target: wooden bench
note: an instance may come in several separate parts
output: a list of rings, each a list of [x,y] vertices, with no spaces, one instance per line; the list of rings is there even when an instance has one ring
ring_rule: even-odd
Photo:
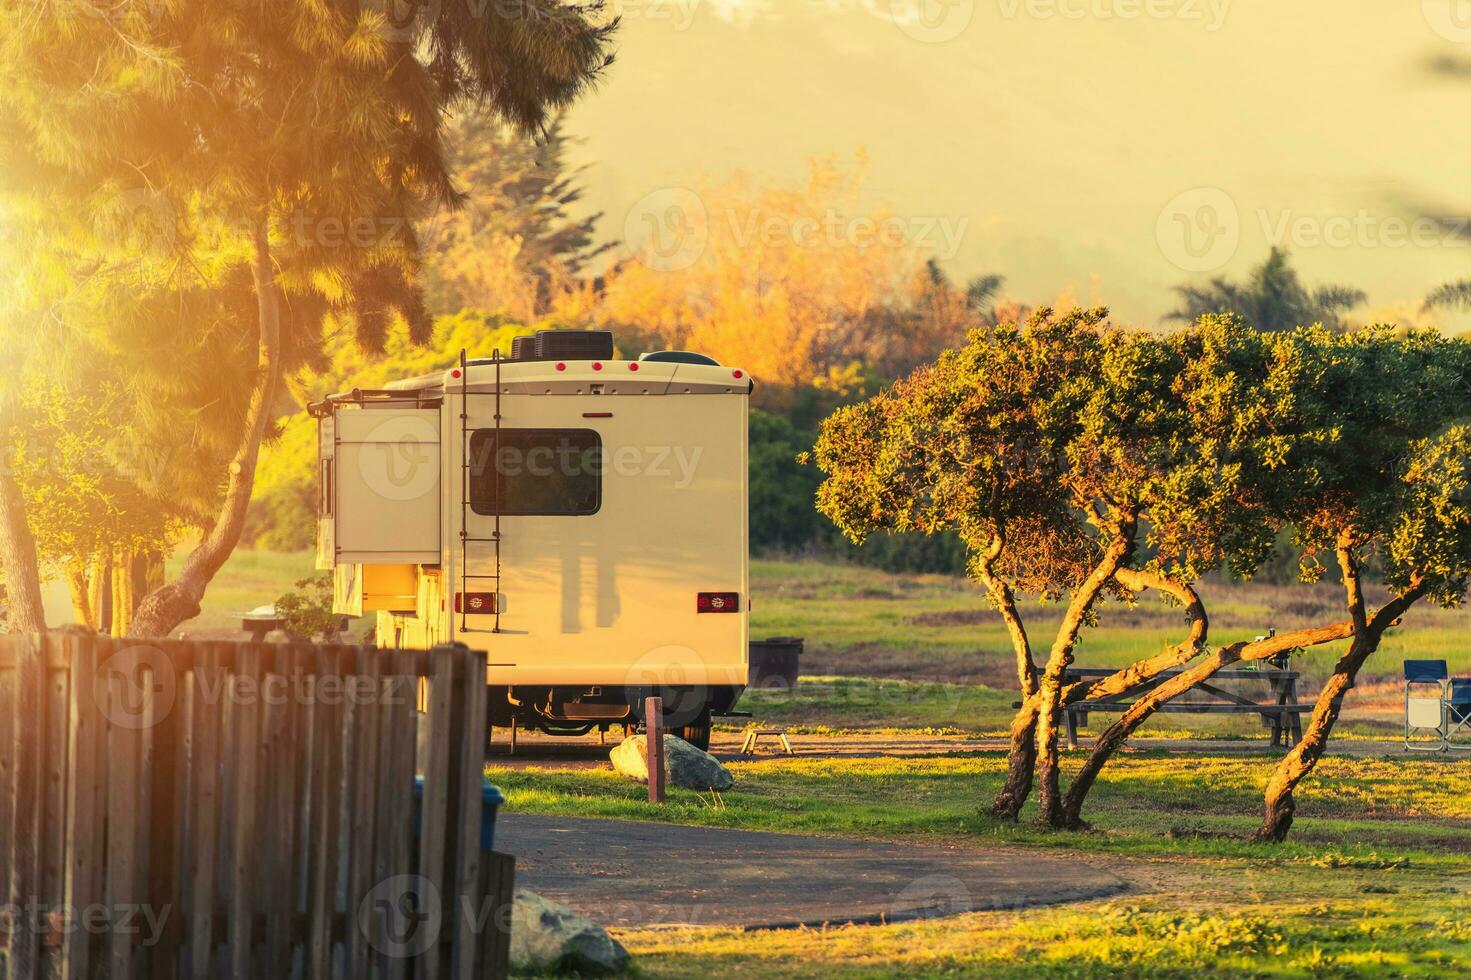
[[[1264,666],[1258,669],[1222,669],[1207,682],[1198,685],[1188,694],[1197,697],[1204,695],[1211,700],[1171,701],[1157,707],[1157,711],[1167,713],[1229,714],[1258,714],[1272,733],[1272,746],[1277,747],[1292,747],[1302,738],[1301,715],[1313,711],[1314,704],[1298,702],[1297,682],[1300,673],[1283,668]],[[1086,725],[1090,712],[1125,712],[1138,697],[1184,671],[1176,668],[1120,695],[1097,700],[1078,701],[1064,707],[1066,732],[1069,748],[1077,748],[1077,728]],[[1268,685],[1267,700],[1256,701],[1221,686],[1227,682],[1266,681]],[[1068,668],[1063,684],[1094,681],[1113,675],[1114,668]]]

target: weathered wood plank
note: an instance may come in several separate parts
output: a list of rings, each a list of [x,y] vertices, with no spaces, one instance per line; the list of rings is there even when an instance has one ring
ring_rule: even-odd
[[[40,906],[46,910],[46,929],[41,938],[40,968],[44,976],[56,976],[60,971],[62,925],[65,913],[66,827],[66,793],[69,719],[68,700],[71,672],[67,665],[50,666],[53,660],[63,660],[66,649],[65,638],[59,634],[48,634],[43,641],[46,666],[44,681],[45,713],[39,723],[44,725],[44,741],[40,825]]]
[[[345,907],[350,916],[356,917],[362,903],[377,883],[373,876],[376,864],[378,787],[382,780],[380,764],[378,731],[383,722],[380,659],[375,649],[363,647],[352,652],[356,661],[354,674],[346,691],[349,699],[352,763],[349,769],[353,777],[351,793],[348,882]],[[367,976],[369,972],[369,950],[366,932],[361,928],[349,928],[347,938],[349,976]]]
[[[480,953],[480,976],[490,978],[509,977],[511,926],[511,909],[514,893],[515,858],[492,851],[482,851],[480,863],[481,893],[484,897],[485,920],[478,938]]]
[[[148,745],[146,776],[148,783],[149,805],[143,830],[147,837],[146,895],[150,908],[162,918],[162,932],[147,952],[149,980],[173,980],[178,974],[178,957],[182,934],[182,912],[179,879],[181,836],[181,790],[186,784],[180,773],[185,760],[184,719],[186,708],[179,696],[180,684],[189,666],[188,646],[170,642],[148,658],[155,673],[151,689],[155,699],[154,720],[146,734]]]
[[[70,662],[71,687],[68,701],[67,804],[65,831],[67,841],[65,901],[68,910],[77,910],[90,907],[100,901],[101,824],[94,776],[102,766],[98,731],[103,724],[95,699],[98,653],[95,637],[70,637],[67,642]],[[89,980],[92,960],[92,935],[88,929],[75,928],[64,937],[61,980]],[[6,706],[0,701],[0,715]]]
[[[413,780],[415,678],[388,674],[391,663],[384,660],[393,654],[378,652],[379,669],[384,675],[377,734],[379,775],[375,789],[377,814],[371,888],[409,870],[408,860]],[[366,929],[379,973],[387,978],[403,977],[405,970],[402,959],[385,957],[381,952],[388,947],[384,921],[373,914],[374,910],[366,909],[358,922]]]
[[[232,977],[247,978],[252,975],[254,937],[252,931],[257,898],[255,883],[257,861],[270,860],[270,855],[262,854],[256,836],[260,818],[260,801],[257,769],[259,760],[260,724],[262,710],[260,692],[262,650],[256,643],[237,646],[236,686],[231,708],[234,820],[230,845],[229,873],[231,877],[229,924],[230,969]]]
[[[214,951],[214,912],[218,894],[217,869],[217,846],[220,822],[221,704],[225,682],[220,645],[211,643],[204,646],[196,660],[189,689],[190,735],[190,838],[184,861],[184,871],[189,877],[188,961],[192,980],[205,980],[211,976]]]
[[[266,911],[266,969],[271,976],[290,977],[293,949],[292,922],[297,908],[299,873],[298,821],[303,805],[301,785],[298,733],[305,706],[295,682],[296,666],[301,654],[296,646],[277,648],[274,674],[284,686],[285,703],[266,703],[266,737],[262,738],[261,771],[267,774],[263,783],[270,796],[266,817],[268,825],[265,831],[271,860],[261,863],[265,876],[260,896],[269,903]]]
[[[13,772],[9,819],[12,842],[12,853],[9,901],[13,908],[27,908],[39,898],[40,878],[42,753],[46,750],[44,717],[46,669],[43,644],[38,636],[21,636],[14,639],[16,656],[13,728],[10,734]],[[39,977],[38,937],[26,916],[13,925],[10,937],[9,966],[13,980],[32,980]]]
[[[436,647],[432,653],[427,716],[419,721],[429,725],[427,757],[423,760],[424,777],[419,856],[419,876],[444,899],[453,894],[447,874],[448,818],[451,770],[451,748],[453,736],[454,654],[452,648]],[[442,974],[442,951],[436,946],[419,958],[416,974],[424,980],[437,980]]]
[[[142,729],[148,722],[150,710],[145,681],[138,669],[136,653],[121,643],[108,642],[102,675],[107,685],[108,752],[106,902],[110,911],[138,905],[144,899],[140,887],[143,866],[139,846],[143,797],[140,784]],[[129,980],[136,975],[135,948],[132,935],[115,928],[108,932],[107,974],[113,980]]]
[[[480,836],[484,780],[487,714],[485,672],[481,656],[464,647],[456,649],[455,692],[456,709],[452,734],[455,770],[453,774],[456,790],[452,814],[458,823],[455,828],[453,904],[447,903],[446,925],[454,929],[452,971],[457,980],[473,980],[486,974],[481,967],[477,917],[482,906]]]
[[[320,980],[332,980],[333,919],[336,903],[338,879],[337,847],[340,819],[342,781],[341,706],[318,698],[313,706],[315,731],[317,739],[315,764],[319,778],[314,780],[312,865],[308,910],[310,927],[307,956],[308,976]],[[318,648],[319,676],[340,674],[341,647]]]

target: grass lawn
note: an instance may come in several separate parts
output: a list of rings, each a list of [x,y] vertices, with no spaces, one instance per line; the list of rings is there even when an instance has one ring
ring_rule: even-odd
[[[806,671],[815,674],[979,682],[1002,688],[1015,686],[1013,660],[1005,628],[973,582],[948,576],[894,575],[856,566],[761,560],[752,562],[752,636],[795,635],[807,637]],[[1251,638],[1273,627],[1283,630],[1340,619],[1341,597],[1333,586],[1272,586],[1207,582],[1200,587],[1210,618],[1214,645]],[[1084,631],[1076,662],[1091,666],[1120,666],[1179,641],[1185,632],[1183,613],[1150,597],[1135,608],[1105,604],[1099,627]],[[1446,658],[1454,670],[1471,673],[1471,610],[1444,611],[1421,605],[1410,612],[1403,627],[1390,631],[1369,672],[1395,676],[1404,657]],[[1022,606],[1034,644],[1043,655],[1063,610],[1027,602]],[[1313,676],[1325,676],[1341,651],[1340,645],[1327,645],[1294,660],[1295,666]]]
[[[1003,625],[971,582],[954,577],[888,574],[865,568],[806,561],[752,561],[752,636],[798,635],[807,638],[803,687],[797,692],[750,692],[741,706],[763,720],[807,730],[888,729],[998,733],[1009,723],[1015,686],[1013,659]],[[1390,633],[1346,707],[1344,733],[1385,734],[1398,730],[1400,712],[1398,668],[1403,657],[1444,657],[1461,673],[1471,673],[1471,612],[1418,606],[1402,627]],[[1269,626],[1285,629],[1333,617],[1338,597],[1333,587],[1231,585],[1208,583],[1201,588],[1210,608],[1214,643],[1255,636]],[[313,554],[238,551],[208,590],[202,615],[182,628],[188,633],[238,629],[239,613],[275,599],[313,571]],[[1084,666],[1121,666],[1179,640],[1184,628],[1182,613],[1151,599],[1134,608],[1106,606],[1099,626],[1085,632],[1076,660]],[[1152,735],[1201,735],[1260,738],[1264,731],[1257,717],[1173,715],[1152,718],[1145,729]],[[1293,661],[1307,677],[1300,693],[1309,698],[1338,655],[1338,646],[1327,646]],[[1061,609],[1028,604],[1025,609],[1040,656]],[[1090,721],[1109,723],[1106,714]]]
[[[1064,850],[1112,869],[1134,885],[1132,892],[1110,900],[1020,912],[990,912],[910,924],[754,933],[709,928],[620,933],[647,977],[1130,976],[1455,976],[1471,955],[1471,759],[1329,759],[1319,768],[1304,796],[1294,837],[1283,847],[1259,847],[1242,839],[1257,824],[1261,788],[1274,760],[1271,756],[1219,757],[1140,752],[1124,756],[1106,773],[1089,802],[1090,833],[1052,833],[1021,825],[1002,825],[981,814],[1005,767],[1001,754],[852,760],[786,758],[731,765],[738,784],[721,806],[677,790],[664,808],[650,808],[642,787],[610,772],[490,771],[515,811],[675,822],[805,833]]]

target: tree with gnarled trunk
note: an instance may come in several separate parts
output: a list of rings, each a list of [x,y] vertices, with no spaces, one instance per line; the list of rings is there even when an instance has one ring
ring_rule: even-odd
[[[1064,819],[1057,748],[1059,708],[1077,699],[1123,693],[1198,655],[1203,634],[1091,684],[1062,684],[1077,642],[1106,597],[1129,599],[1150,587],[1198,608],[1187,583],[1228,554],[1218,541],[1230,537],[1230,555],[1240,567],[1269,551],[1273,529],[1236,512],[1228,492],[1203,493],[1202,486],[1232,486],[1250,470],[1239,463],[1246,439],[1221,439],[1225,449],[1194,444],[1184,436],[1196,422],[1172,393],[1185,371],[1185,341],[1128,334],[1104,326],[1105,311],[1076,311],[1060,318],[1044,309],[1025,325],[973,331],[969,343],[869,401],[841,410],[826,422],[815,453],[828,477],[819,492],[818,507],[856,541],[875,530],[957,530],[973,552],[972,570],[1006,623],[1016,656],[1022,704],[1012,724],[1008,776],[992,807],[998,816],[1015,820],[1040,773],[1043,820],[1058,825]],[[1068,602],[1043,668],[1039,670],[1013,595],[1017,592]],[[1141,544],[1156,550],[1143,568],[1130,564]],[[1225,420],[1238,408],[1219,398],[1213,416]],[[1218,333],[1243,329],[1223,319],[1213,327]],[[1145,534],[1140,529],[1144,516],[1156,523]]]
[[[196,518],[202,536],[175,579],[143,599],[130,629],[134,636],[160,636],[197,614],[205,590],[240,538],[262,440],[270,433],[285,372],[319,353],[324,331],[350,328],[367,348],[380,346],[389,323],[400,318],[421,341],[431,327],[417,283],[421,257],[415,224],[460,200],[440,137],[448,110],[475,108],[530,132],[588,88],[608,61],[607,43],[616,21],[600,19],[601,5],[519,0],[486,10],[461,4],[428,5],[403,24],[355,1],[205,0],[192,4],[126,5],[83,18],[67,4],[10,6],[0,16],[0,100],[11,122],[11,137],[0,149],[6,202],[30,245],[20,277],[30,288],[31,323],[7,313],[6,324],[35,333],[56,325],[91,336],[100,347],[154,361],[140,386],[140,415],[151,413],[147,387],[186,384],[168,373],[194,345],[227,338],[232,354],[210,366],[245,390],[237,417],[204,399],[193,411],[223,416],[233,430],[223,469],[201,468],[213,506]],[[8,532],[0,541],[7,567],[29,563],[22,538]],[[23,498],[0,484],[8,525],[24,525]]]
[[[1351,638],[1352,646],[1325,688],[1308,734],[1274,778],[1269,812],[1290,812],[1291,791],[1319,755],[1342,694],[1388,624],[1423,594],[1454,602],[1465,590],[1464,540],[1465,447],[1458,429],[1424,441],[1466,411],[1467,345],[1430,335],[1369,331],[1343,338],[1318,328],[1268,336],[1227,317],[1206,318],[1190,330],[1160,338],[1101,328],[1101,315],[1076,313],[1058,320],[1045,311],[1026,326],[973,332],[969,344],[867,402],[837,412],[825,426],[816,459],[829,476],[819,493],[819,508],[856,540],[875,530],[957,530],[973,551],[972,570],[1002,614],[1016,651],[1022,705],[1013,723],[1008,775],[992,811],[1014,820],[1038,778],[1043,823],[1079,827],[1087,794],[1114,753],[1159,707],[1230,665]],[[1206,605],[1195,584],[1205,572],[1224,565],[1245,576],[1271,555],[1279,530],[1294,525],[1310,571],[1330,532],[1362,526],[1371,512],[1384,522],[1380,545],[1391,552],[1391,600],[1373,616],[1363,611],[1361,588],[1351,585],[1348,619],[1209,652]],[[1180,643],[1091,684],[1062,684],[1077,641],[1103,597],[1132,598],[1151,588],[1185,609],[1189,630]],[[1059,709],[1080,699],[1128,693],[1187,667],[1143,694],[1099,739],[1065,794],[1056,752]],[[1013,595],[1017,590],[1070,599],[1044,669],[1038,669]],[[1345,584],[1358,582],[1357,565],[1344,564]]]

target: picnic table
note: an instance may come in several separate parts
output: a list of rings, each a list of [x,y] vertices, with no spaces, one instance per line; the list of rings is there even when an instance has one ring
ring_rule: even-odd
[[[1314,709],[1313,703],[1299,703],[1297,687],[1299,673],[1288,668],[1264,665],[1258,668],[1235,668],[1219,670],[1210,681],[1198,685],[1185,695],[1193,699],[1189,701],[1173,700],[1158,707],[1156,711],[1168,713],[1236,714],[1258,714],[1272,733],[1272,746],[1294,746],[1302,736],[1301,715]],[[1085,725],[1091,712],[1124,712],[1140,696],[1183,672],[1183,668],[1171,670],[1122,694],[1101,699],[1079,701],[1064,707],[1068,747],[1077,748],[1077,727]],[[1095,680],[1110,676],[1117,671],[1113,668],[1070,667],[1064,675],[1064,683]],[[1241,687],[1250,687],[1249,682],[1267,682],[1265,700],[1256,700],[1224,686],[1233,683]]]

